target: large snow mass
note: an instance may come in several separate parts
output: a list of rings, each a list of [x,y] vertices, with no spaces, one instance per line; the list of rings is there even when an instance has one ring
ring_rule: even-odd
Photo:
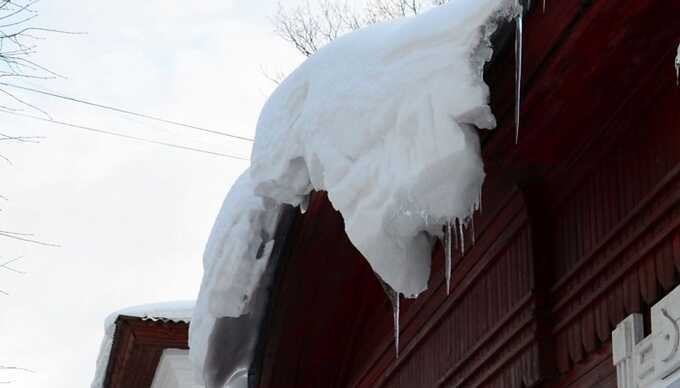
[[[205,273],[190,332],[191,357],[198,368],[202,369],[214,321],[220,317],[236,317],[247,312],[249,298],[268,261],[280,204],[301,205],[312,190],[326,190],[331,203],[343,215],[347,235],[378,275],[394,290],[413,298],[426,288],[430,272],[431,254],[435,240],[442,235],[442,226],[455,219],[466,221],[478,203],[484,176],[479,140],[475,128],[494,128],[495,120],[488,104],[489,91],[482,78],[484,64],[492,57],[489,39],[498,21],[514,17],[519,9],[512,0],[453,0],[420,16],[372,26],[337,39],[306,61],[283,82],[264,106],[258,123],[251,166],[231,189],[216,221],[204,255]]]

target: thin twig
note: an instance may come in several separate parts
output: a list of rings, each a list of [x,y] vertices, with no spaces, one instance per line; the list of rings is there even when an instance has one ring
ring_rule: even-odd
[[[30,243],[43,246],[52,247],[60,247],[60,245],[46,242],[26,237],[24,236],[31,236],[33,235],[18,234],[4,231],[0,231],[0,236],[12,239]]]
[[[24,258],[21,256],[14,259],[8,261],[2,264],[0,264],[0,268],[16,273],[22,275],[26,275],[27,273],[23,271],[21,271],[9,266],[11,264]]]
[[[11,366],[6,366],[0,365],[0,370],[9,370],[25,372],[32,373],[36,374],[36,371],[26,368]]]
[[[0,159],[4,160],[7,164],[12,165],[13,165],[13,164],[11,160],[5,156],[1,154],[0,155]]]

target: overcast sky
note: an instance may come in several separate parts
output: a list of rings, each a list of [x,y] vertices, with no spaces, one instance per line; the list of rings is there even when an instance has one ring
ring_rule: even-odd
[[[0,113],[1,133],[47,137],[39,144],[0,143],[0,153],[13,161],[11,165],[0,160],[0,194],[9,200],[0,202],[0,230],[33,233],[38,239],[59,244],[59,248],[43,247],[0,238],[0,259],[24,258],[13,266],[27,274],[23,275],[0,269],[0,289],[10,296],[0,295],[0,364],[29,368],[36,373],[0,373],[0,381],[14,380],[12,387],[89,387],[103,331],[103,321],[110,312],[132,305],[196,297],[202,274],[201,259],[203,248],[224,195],[248,162],[128,141]],[[212,0],[197,2],[170,0],[132,1],[45,0],[36,6],[40,13],[35,25],[88,33],[74,36],[48,35],[34,60],[67,77],[67,79],[22,83],[63,94],[252,138],[260,108],[274,86],[260,71],[290,71],[302,58],[273,34],[269,19],[276,1]],[[179,128],[42,96],[16,92],[23,98],[49,112],[55,119],[225,153],[249,156],[250,143]]]

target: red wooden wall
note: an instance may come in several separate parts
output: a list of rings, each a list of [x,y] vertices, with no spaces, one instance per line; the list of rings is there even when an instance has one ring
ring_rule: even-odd
[[[104,388],[147,388],[151,386],[158,365],[164,350],[169,348],[176,349],[188,349],[188,323],[178,322],[144,320],[138,317],[120,316],[116,321],[116,328],[104,383]]]
[[[503,53],[487,74],[501,128],[482,135],[487,176],[483,196],[483,211],[475,216],[476,241],[454,265],[452,293],[447,297],[443,280],[441,247],[435,249],[430,289],[417,299],[402,302],[400,357],[395,359],[390,305],[368,265],[345,236],[342,217],[334,211],[323,193],[314,194],[309,211],[297,220],[284,257],[267,328],[264,361],[259,385],[263,387],[418,387],[449,386],[472,387],[615,387],[615,376],[611,360],[610,331],[631,312],[642,312],[679,283],[680,261],[680,88],[676,87],[673,61],[680,38],[680,3],[676,0],[646,0],[548,1],[546,14],[533,10],[525,27],[524,90],[520,144],[514,146],[512,52]]]

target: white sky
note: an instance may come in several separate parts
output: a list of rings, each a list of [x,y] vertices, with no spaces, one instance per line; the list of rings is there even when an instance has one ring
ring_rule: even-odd
[[[0,153],[12,160],[13,166],[0,161],[0,194],[10,199],[0,204],[0,230],[34,233],[38,239],[58,243],[61,248],[47,248],[0,238],[0,258],[25,257],[14,266],[28,274],[22,275],[0,270],[0,289],[11,295],[0,295],[0,365],[14,365],[36,370],[36,374],[0,372],[0,381],[14,380],[10,387],[89,387],[103,331],[103,321],[110,312],[132,305],[196,297],[202,273],[201,260],[203,247],[225,193],[248,163],[104,136],[0,113],[0,132],[15,135],[38,135],[48,137],[39,144],[0,143]],[[201,126],[252,137],[259,111],[274,84],[261,74],[261,65],[273,72],[289,70],[302,59],[273,33],[268,19],[275,8],[275,0],[207,0],[199,2],[168,0],[132,1],[45,0],[37,5],[40,15],[35,25],[88,32],[79,36],[52,35],[40,43],[40,54],[33,59],[69,79],[23,83],[76,97]],[[50,113],[55,119],[223,152],[249,156],[249,143],[214,136],[26,93],[16,93]]]

